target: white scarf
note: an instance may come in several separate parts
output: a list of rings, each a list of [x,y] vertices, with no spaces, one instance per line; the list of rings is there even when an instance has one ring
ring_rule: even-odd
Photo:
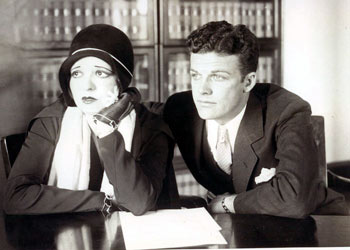
[[[49,177],[48,185],[55,186],[61,188],[75,190],[84,190],[88,189],[90,178],[89,180],[90,164],[90,147],[91,129],[89,125],[92,122],[89,122],[90,118],[85,115],[76,107],[68,107],[64,114],[62,122],[60,136],[55,151]],[[129,153],[131,150],[132,142],[135,125],[136,115],[135,109],[130,114],[121,121],[117,130],[122,134],[125,144],[125,148]],[[114,197],[114,190],[107,177],[106,172],[104,172],[101,187],[101,191]],[[92,128],[95,132],[96,127]]]

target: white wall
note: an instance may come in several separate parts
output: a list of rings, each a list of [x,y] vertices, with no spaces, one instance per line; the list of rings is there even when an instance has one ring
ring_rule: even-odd
[[[313,114],[325,116],[326,136],[326,156],[327,162],[350,160],[350,14],[350,0],[282,0],[283,29],[283,41],[282,45],[283,61],[283,86],[307,100],[312,106]]]

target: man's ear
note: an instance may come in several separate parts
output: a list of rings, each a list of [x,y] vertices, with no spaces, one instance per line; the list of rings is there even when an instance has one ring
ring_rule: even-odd
[[[251,72],[249,73],[245,76],[243,84],[244,84],[244,88],[243,92],[246,93],[250,92],[252,90],[256,83],[256,72]]]

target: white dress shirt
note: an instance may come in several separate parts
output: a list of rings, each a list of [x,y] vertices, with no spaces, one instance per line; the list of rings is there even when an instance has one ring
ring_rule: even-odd
[[[220,124],[218,123],[214,120],[206,120],[206,125],[207,137],[208,143],[215,161],[217,162],[216,155],[216,148],[218,133],[218,129],[220,125]],[[236,139],[238,130],[246,108],[246,105],[237,116],[228,122],[224,125],[220,126],[224,126],[227,128],[229,136],[229,140],[231,148],[231,152],[233,155],[235,142]]]

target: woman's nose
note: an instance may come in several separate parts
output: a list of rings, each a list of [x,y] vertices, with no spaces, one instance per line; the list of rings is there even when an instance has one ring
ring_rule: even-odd
[[[86,90],[90,90],[88,91],[95,90],[96,88],[96,86],[92,75],[91,74],[88,78],[87,76],[86,82],[87,80],[86,86]]]

